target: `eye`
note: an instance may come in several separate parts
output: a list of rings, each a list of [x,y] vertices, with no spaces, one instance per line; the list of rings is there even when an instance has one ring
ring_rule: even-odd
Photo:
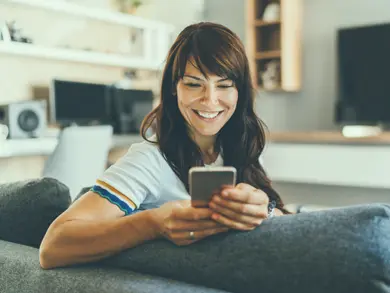
[[[220,88],[224,89],[233,87],[233,85],[232,84],[226,85],[228,84],[224,85],[218,85],[218,88]]]
[[[186,86],[194,88],[200,87],[202,85],[195,83],[185,83]]]

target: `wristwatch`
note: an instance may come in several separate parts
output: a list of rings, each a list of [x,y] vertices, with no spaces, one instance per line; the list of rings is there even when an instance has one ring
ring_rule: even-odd
[[[277,201],[273,200],[269,202],[268,207],[268,214],[267,218],[271,218],[274,217],[274,214],[276,206],[276,202]]]

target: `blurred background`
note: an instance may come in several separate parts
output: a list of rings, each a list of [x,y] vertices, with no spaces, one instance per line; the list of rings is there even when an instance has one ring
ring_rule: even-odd
[[[246,46],[256,88],[256,111],[268,127],[267,143],[262,160],[274,185],[286,202],[323,207],[373,202],[390,202],[390,84],[388,80],[390,64],[390,2],[386,0],[365,1],[361,0],[70,0],[5,0],[0,2],[0,184],[45,176],[58,177],[76,193],[83,187],[93,184],[94,178],[123,155],[132,143],[140,141],[139,129],[142,118],[158,103],[161,72],[168,49],[177,35],[186,25],[203,20],[218,22],[227,26],[239,35]]]

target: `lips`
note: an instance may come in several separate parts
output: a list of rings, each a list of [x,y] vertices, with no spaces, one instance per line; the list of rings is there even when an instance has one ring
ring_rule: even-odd
[[[194,113],[201,118],[208,119],[214,119],[218,117],[223,111],[224,110],[218,111],[202,111],[193,109]]]

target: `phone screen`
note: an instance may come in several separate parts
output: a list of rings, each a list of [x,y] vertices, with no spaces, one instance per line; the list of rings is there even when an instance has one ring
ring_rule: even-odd
[[[195,167],[190,170],[189,174],[189,178],[190,194],[191,198],[192,206],[197,207],[207,207],[210,200],[212,196],[220,192],[221,188],[226,185],[235,186],[236,182],[236,169],[233,167]]]

